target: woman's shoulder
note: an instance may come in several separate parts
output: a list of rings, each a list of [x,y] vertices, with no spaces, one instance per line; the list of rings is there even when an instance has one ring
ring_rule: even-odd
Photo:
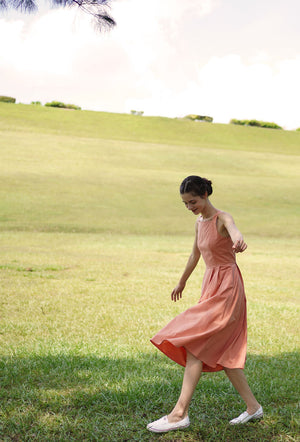
[[[232,220],[233,220],[233,218],[231,214],[227,212],[221,210],[220,209],[217,213],[218,218],[223,221]]]

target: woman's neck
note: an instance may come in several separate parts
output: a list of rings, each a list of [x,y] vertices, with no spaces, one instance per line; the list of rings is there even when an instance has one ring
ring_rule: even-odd
[[[207,219],[213,217],[218,211],[208,200],[208,203],[206,207],[205,207],[201,213],[203,219]]]

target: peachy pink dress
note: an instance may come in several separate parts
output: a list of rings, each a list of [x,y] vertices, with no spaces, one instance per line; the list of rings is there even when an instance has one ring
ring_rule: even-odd
[[[198,246],[206,265],[206,270],[203,278],[201,298],[198,303],[177,316],[153,337],[151,341],[155,346],[173,360],[182,366],[186,366],[186,349],[203,363],[203,371],[211,372],[221,370],[225,368],[244,368],[246,358],[247,334],[246,301],[242,276],[236,263],[235,254],[232,248],[232,239],[221,236],[217,230],[217,219],[219,211],[212,218],[206,219],[198,218]]]

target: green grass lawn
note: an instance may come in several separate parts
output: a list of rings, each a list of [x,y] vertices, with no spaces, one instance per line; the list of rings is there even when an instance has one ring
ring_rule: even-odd
[[[76,112],[32,106],[0,104],[0,224],[1,246],[0,347],[1,355],[0,440],[7,441],[145,441],[166,440],[183,441],[299,441],[299,240],[297,203],[300,194],[298,181],[300,133],[223,125],[193,123],[189,121],[89,112]],[[244,277],[248,302],[248,355],[246,371],[250,384],[266,412],[263,420],[237,428],[228,426],[228,420],[242,412],[245,406],[223,373],[203,374],[193,400],[190,413],[192,424],[187,430],[161,435],[148,433],[146,424],[170,411],[180,391],[183,369],[162,355],[149,342],[150,337],[177,314],[199,300],[203,262],[190,278],[183,300],[175,304],[170,302],[170,293],[184,266],[192,245],[195,218],[184,207],[178,195],[179,181],[192,172],[211,178],[215,186],[212,201],[218,208],[230,211],[244,234],[248,245],[247,251],[239,256],[239,264]]]

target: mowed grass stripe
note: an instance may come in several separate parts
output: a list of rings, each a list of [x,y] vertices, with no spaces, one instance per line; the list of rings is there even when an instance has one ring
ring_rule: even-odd
[[[0,154],[1,190],[1,229],[54,231],[115,232],[150,234],[174,234],[189,233],[194,220],[190,217],[182,215],[182,204],[178,195],[178,186],[183,177],[189,174],[203,174],[212,179],[214,186],[214,203],[225,211],[232,211],[232,207],[244,233],[272,236],[279,236],[283,227],[289,219],[285,235],[292,237],[297,233],[299,212],[294,202],[299,198],[299,156],[261,152],[228,150],[209,146],[185,146],[109,140],[67,135],[48,134],[42,131],[38,134],[26,131],[22,135],[9,131],[3,131]],[[219,125],[213,125],[217,131]],[[268,131],[262,129],[260,133]]]

